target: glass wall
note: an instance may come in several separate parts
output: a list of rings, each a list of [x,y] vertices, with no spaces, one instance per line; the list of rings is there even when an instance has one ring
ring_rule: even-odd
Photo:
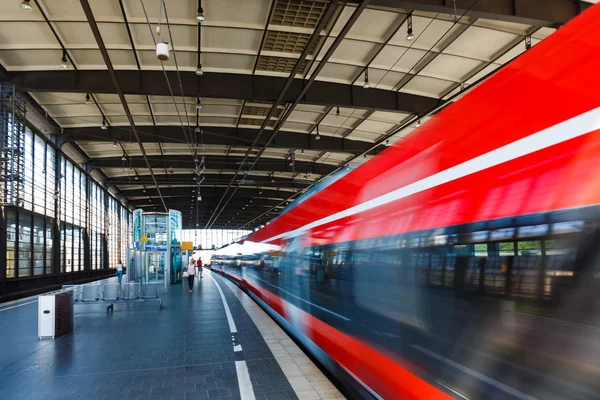
[[[208,230],[200,229],[197,230],[192,229],[182,230],[177,233],[177,239],[181,242],[193,242],[196,249],[207,249],[218,248],[226,244],[229,244],[252,232],[251,230],[230,230],[212,229]]]
[[[43,137],[27,129],[25,139],[23,184],[19,201],[14,205],[4,207],[4,222],[6,229],[6,251],[6,278],[12,279],[61,273],[69,273],[95,269],[114,268],[118,260],[125,258],[127,244],[131,242],[129,225],[131,213],[99,184],[73,163]],[[55,266],[55,259],[60,263]]]

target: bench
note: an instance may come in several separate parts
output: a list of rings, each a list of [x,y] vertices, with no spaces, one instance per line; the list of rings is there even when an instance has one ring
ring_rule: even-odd
[[[126,283],[121,285],[117,284],[108,283],[101,285],[66,285],[62,288],[68,287],[74,291],[74,305],[105,304],[107,312],[114,311],[114,303],[121,303],[125,304],[129,303],[152,301],[158,301],[160,311],[162,308],[162,300],[159,296],[158,291],[158,285],[154,284],[148,285],[143,285],[136,283]]]

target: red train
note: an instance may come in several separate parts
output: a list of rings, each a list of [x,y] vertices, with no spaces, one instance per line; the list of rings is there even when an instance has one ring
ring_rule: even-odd
[[[595,6],[530,50],[395,145],[301,203],[250,236],[250,241],[281,244],[285,250],[275,274],[270,268],[224,267],[224,271],[246,287],[377,397],[390,398],[510,398],[529,399],[600,398],[600,126],[600,6]]]

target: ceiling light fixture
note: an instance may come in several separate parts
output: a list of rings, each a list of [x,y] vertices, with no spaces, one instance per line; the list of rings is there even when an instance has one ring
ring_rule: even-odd
[[[61,67],[64,69],[68,69],[69,67],[67,58],[67,54],[65,49],[63,49],[63,53],[61,61]]]
[[[117,146],[117,142],[115,142],[117,141],[113,142],[113,148],[116,148]]]
[[[317,123],[316,132],[315,140],[320,140],[319,126]]]
[[[103,119],[101,129],[103,130],[107,130],[108,128],[107,121],[106,123],[106,119],[104,116]]]
[[[126,155],[124,153],[121,160],[123,161],[127,161]]]
[[[390,144],[389,138],[388,141],[387,139],[385,145],[386,143],[386,147],[387,146],[391,145]]]
[[[90,105],[91,104],[90,95],[88,92],[86,95],[85,102],[83,102],[87,105]]]
[[[416,126],[417,128],[421,126],[422,124],[421,120],[418,120],[416,124]]]
[[[25,11],[32,11],[32,7],[30,3],[30,0],[23,0],[20,5],[21,9]]]
[[[203,75],[203,72],[202,65],[203,64],[199,63],[196,70],[195,74],[199,76]]]
[[[200,3],[199,5],[198,12],[196,18],[198,24],[199,22],[199,24],[205,21],[204,11]]]
[[[413,34],[412,16],[410,13],[407,18],[407,34],[406,39],[407,41],[411,41],[415,39],[414,32]]]
[[[156,54],[157,58],[161,61],[166,61],[168,60],[170,56],[169,51],[169,46],[168,42],[157,42],[156,47]]]
[[[134,178],[136,181],[139,180],[139,176],[137,175],[136,174]]]
[[[198,97],[196,107],[197,111],[201,111],[202,110],[202,106],[200,97]]]
[[[143,193],[146,193],[146,189],[143,189]]]
[[[337,107],[336,112],[336,118],[339,118],[340,116],[340,109],[341,108]]]
[[[365,69],[364,81],[363,88],[368,89],[371,87],[369,82],[368,69],[369,68]]]

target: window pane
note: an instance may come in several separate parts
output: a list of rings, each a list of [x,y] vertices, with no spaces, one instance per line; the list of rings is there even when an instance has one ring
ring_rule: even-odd
[[[47,219],[46,230],[46,274],[50,274],[54,272],[53,269],[53,253],[52,251],[53,247],[52,224],[52,220]]]
[[[31,276],[32,249],[31,248],[31,215],[28,213],[22,212],[19,216],[19,225],[18,229],[19,241],[19,277]]]
[[[488,247],[487,243],[482,243],[484,244],[475,244],[474,247],[475,256],[479,257],[483,257],[487,256],[488,252],[487,245]]]
[[[44,222],[44,217],[39,215],[34,215],[34,225],[33,230],[34,240],[33,257],[34,275],[44,275],[44,262],[45,256],[44,239],[45,235]]]
[[[499,255],[502,256],[510,256],[515,255],[514,248],[514,242],[503,242],[499,243]]]
[[[7,278],[15,278],[15,254],[15,243],[17,235],[17,231],[16,214],[13,209],[6,209],[7,239],[6,237],[7,251],[6,255],[7,261]]]
[[[517,242],[518,255],[541,255],[541,240],[531,240],[527,241],[521,241]]]

